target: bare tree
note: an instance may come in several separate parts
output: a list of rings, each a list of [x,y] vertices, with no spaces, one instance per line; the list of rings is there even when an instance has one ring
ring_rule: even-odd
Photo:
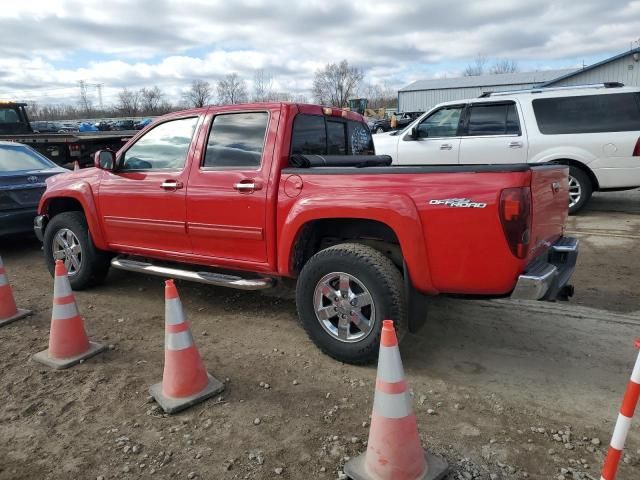
[[[209,104],[212,97],[212,92],[210,83],[202,80],[194,80],[191,85],[190,89],[184,94],[184,99],[187,103],[190,106],[198,108]]]
[[[479,76],[484,74],[487,62],[487,58],[483,55],[479,55],[474,59],[474,63],[468,64],[463,73],[464,76]]]
[[[235,73],[230,73],[224,78],[218,81],[217,88],[218,102],[221,104],[234,104],[246,102],[248,100],[248,96],[245,82]]]
[[[339,107],[346,107],[349,99],[357,90],[359,85],[363,78],[363,74],[362,70],[354,66],[350,66],[346,60],[342,60],[339,64],[332,63],[327,65],[323,70],[316,71],[313,83],[312,93],[315,99],[318,103]]]
[[[118,94],[118,102],[116,107],[121,114],[127,116],[137,116],[140,106],[140,91],[130,90],[124,87]]]
[[[269,101],[273,100],[273,80],[271,75],[263,69],[260,69],[255,72],[254,77],[254,90],[253,101],[258,102],[262,102]]]
[[[140,101],[141,109],[145,114],[150,115],[154,115],[158,113],[162,102],[162,99],[164,95],[159,87],[157,85],[150,88],[142,88],[139,93],[140,95]]]
[[[387,85],[374,84],[368,83],[361,90],[363,96],[368,99],[368,108],[374,109],[383,108],[390,108],[396,105],[397,101],[397,94],[391,87]]]
[[[491,73],[495,74],[514,73],[519,71],[519,67],[518,63],[514,60],[508,59],[500,59],[495,61],[495,62],[491,68]]]

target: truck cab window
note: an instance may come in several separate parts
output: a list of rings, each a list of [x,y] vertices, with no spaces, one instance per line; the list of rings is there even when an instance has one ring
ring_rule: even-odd
[[[357,121],[328,118],[317,115],[298,114],[294,121],[291,146],[291,154],[324,155],[374,155],[373,139],[369,130],[364,124]]]
[[[297,115],[294,121],[292,137],[292,143],[291,154],[312,154],[323,155],[327,153],[327,138],[325,126],[325,120],[323,116],[307,115]]]
[[[169,121],[161,124],[151,130],[141,137],[125,152],[120,169],[124,171],[137,170],[168,169],[183,169],[198,119],[196,116]]]
[[[347,155],[346,134],[346,125],[342,122],[327,121],[327,155]]]
[[[218,115],[214,118],[208,140],[204,163],[204,168],[227,167],[246,167],[257,168],[261,165],[261,161],[269,115],[265,112],[248,112],[246,113],[235,113]]]

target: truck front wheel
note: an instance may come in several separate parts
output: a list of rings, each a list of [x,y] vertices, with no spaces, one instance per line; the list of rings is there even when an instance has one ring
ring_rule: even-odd
[[[46,227],[43,240],[43,248],[47,267],[53,277],[55,269],[55,261],[59,259],[64,261],[72,289],[79,290],[95,285],[103,281],[108,272],[110,264],[110,258],[108,253],[97,249],[93,243],[84,214],[78,211],[71,211],[59,214],[53,217]]]
[[[296,299],[298,314],[305,329],[312,341],[325,353],[342,362],[358,364],[369,362],[377,358],[383,319],[394,320],[400,340],[406,330],[406,310],[403,277],[391,260],[378,251],[368,246],[352,243],[346,243],[330,247],[317,253],[304,265],[297,282]]]

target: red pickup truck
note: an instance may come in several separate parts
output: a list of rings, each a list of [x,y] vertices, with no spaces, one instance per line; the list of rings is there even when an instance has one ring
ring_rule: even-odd
[[[96,153],[95,167],[48,178],[34,230],[44,244],[45,260],[52,273],[54,259],[64,259],[73,288],[80,289],[103,281],[110,267],[248,290],[269,289],[287,277],[296,281],[296,301],[300,320],[314,343],[328,354],[344,362],[365,362],[375,358],[383,319],[394,319],[399,333],[416,330],[425,318],[426,298],[436,294],[552,300],[571,296],[569,281],[577,258],[577,240],[562,236],[568,209],[568,167],[559,165],[390,166],[390,158],[375,155],[370,133],[361,115],[333,108],[289,103],[213,106],[163,116],[133,138],[117,153],[105,150]]]

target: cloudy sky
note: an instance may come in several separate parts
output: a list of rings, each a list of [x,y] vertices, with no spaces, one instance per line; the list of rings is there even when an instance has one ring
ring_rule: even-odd
[[[105,105],[114,102],[119,89],[158,85],[175,101],[194,78],[214,82],[226,73],[235,72],[247,80],[249,88],[256,68],[271,73],[277,90],[308,94],[314,72],[328,62],[344,59],[363,68],[368,82],[388,85],[396,89],[416,79],[458,75],[478,55],[516,60],[522,70],[561,68],[590,64],[630,48],[630,43],[640,38],[640,1],[612,0],[469,0],[445,1],[427,0],[323,1],[235,0],[28,0],[4,2],[11,5],[0,9],[0,97],[50,103],[76,100],[79,80],[102,85]],[[89,93],[97,99],[95,87],[89,87]]]

